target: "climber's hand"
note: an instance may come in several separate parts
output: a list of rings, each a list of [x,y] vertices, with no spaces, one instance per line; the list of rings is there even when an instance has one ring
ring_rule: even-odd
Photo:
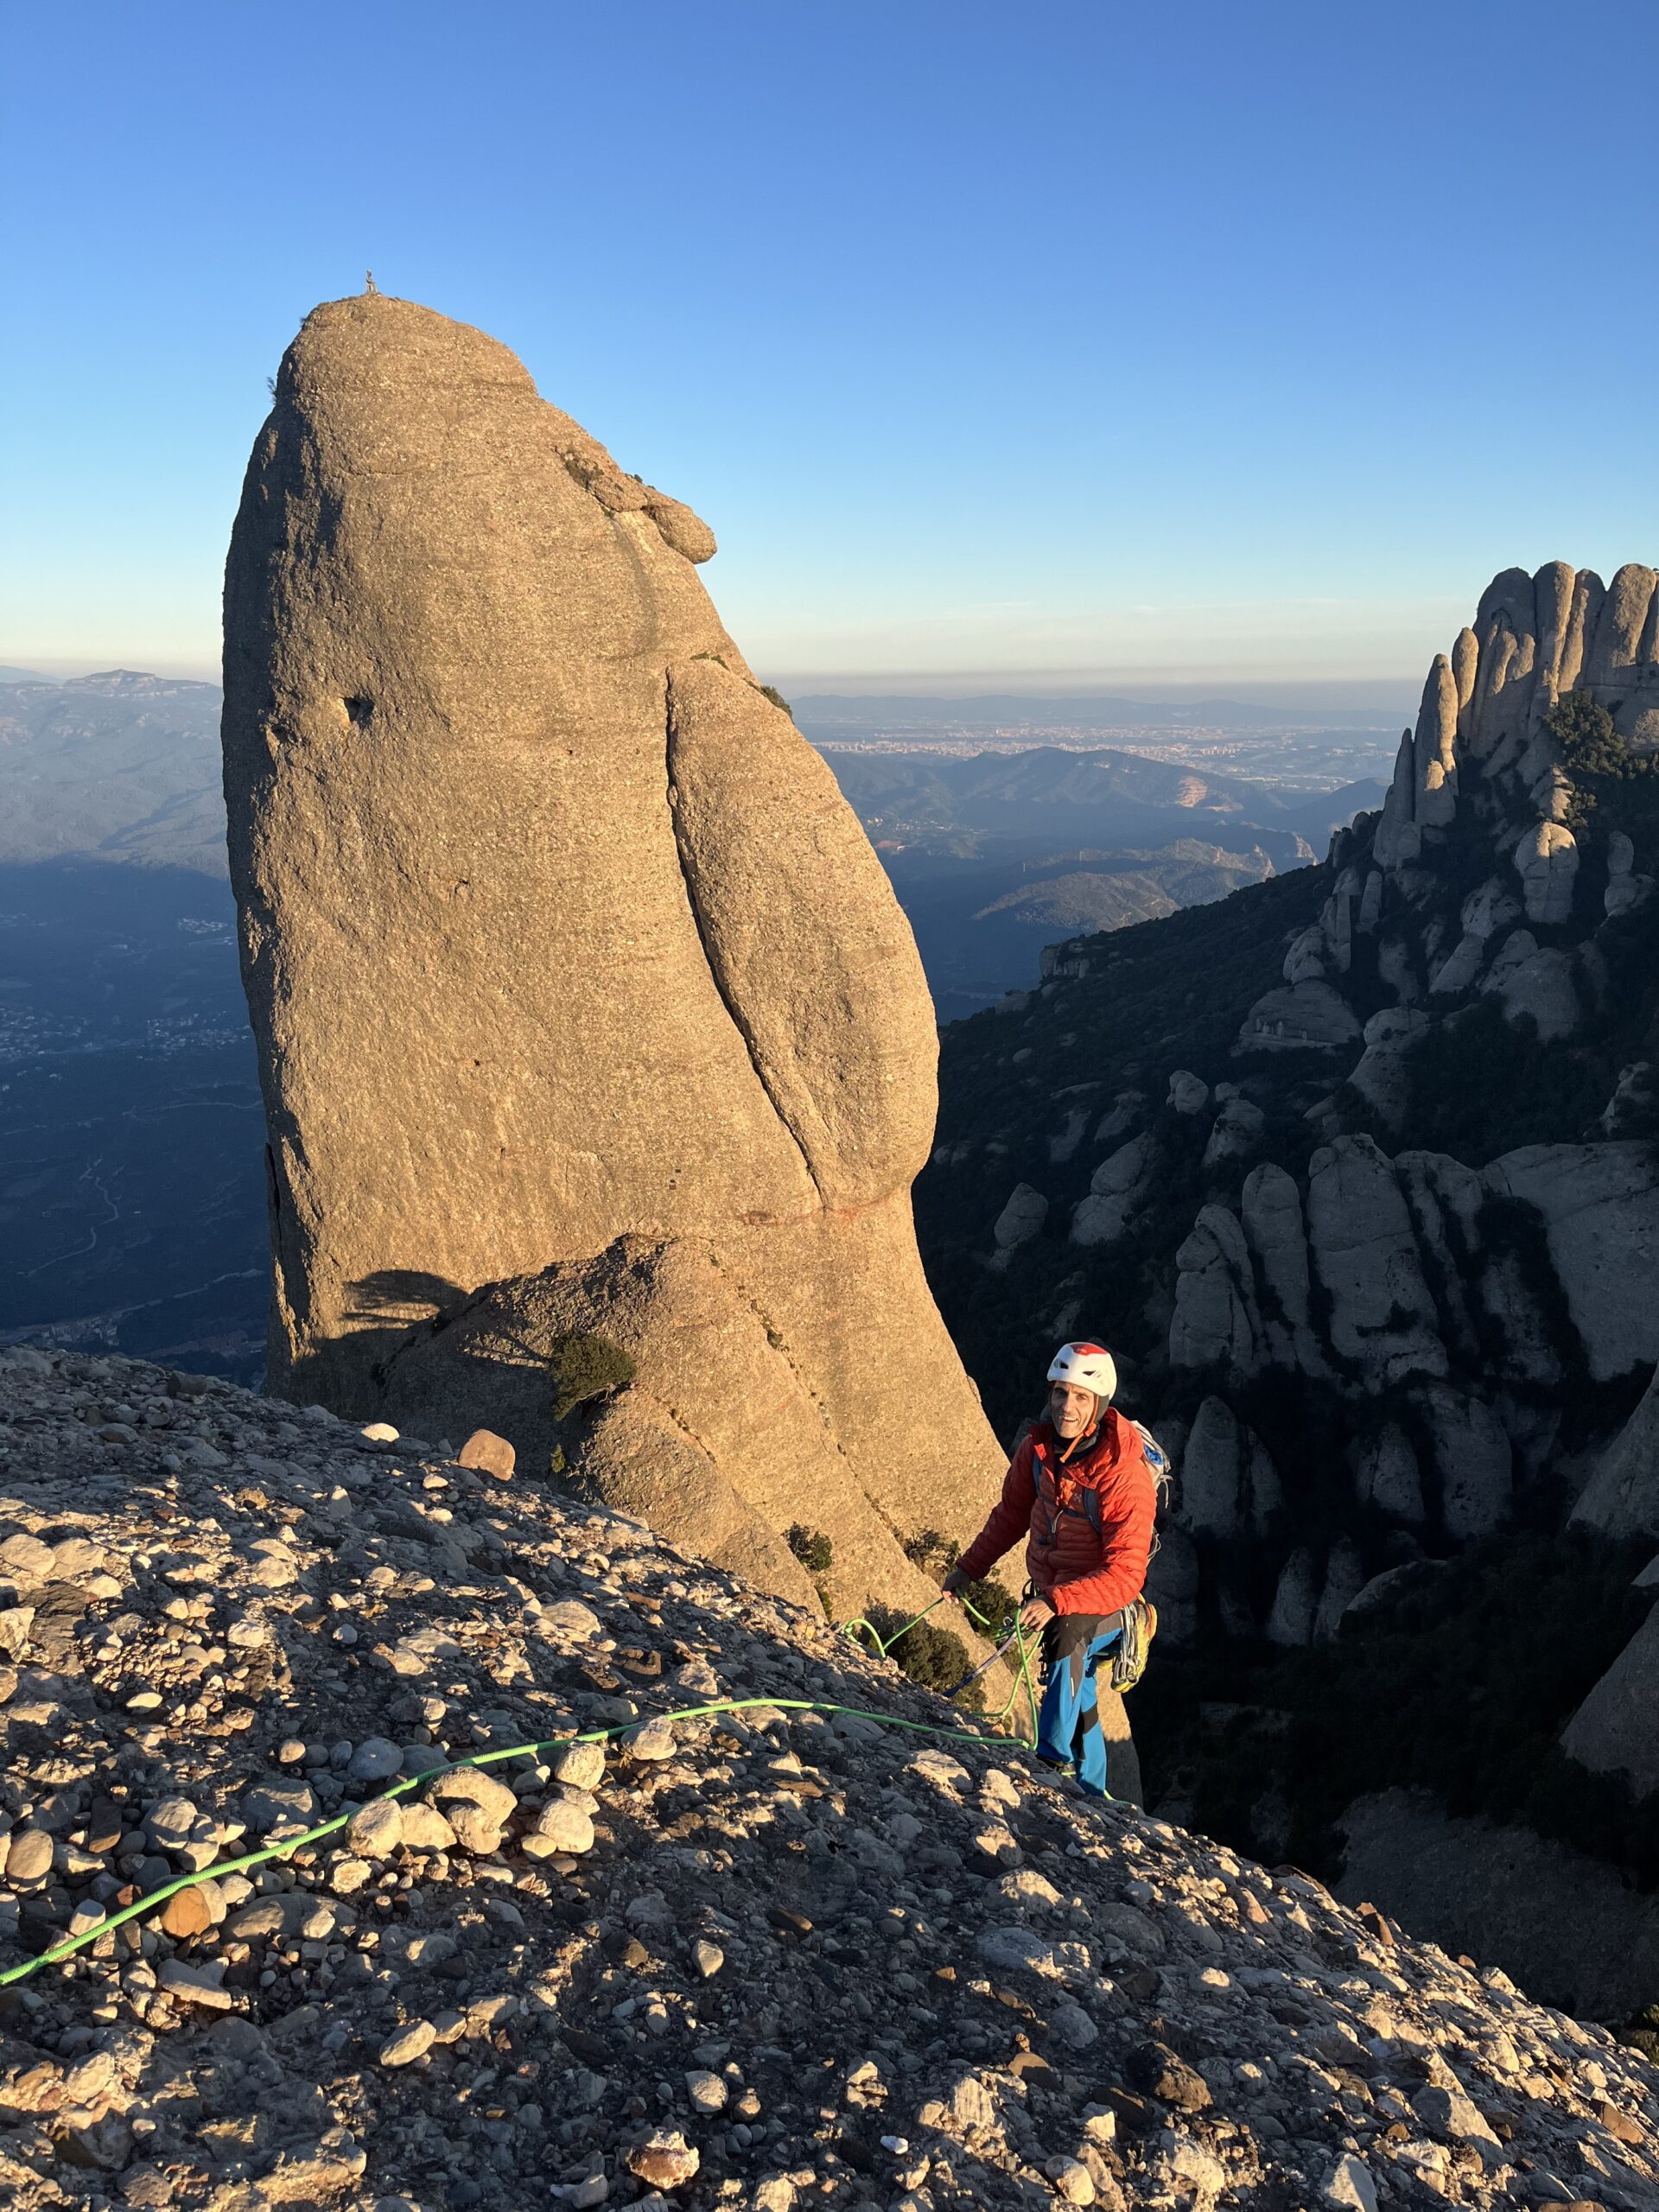
[[[1029,1634],[1039,1634],[1055,1616],[1056,1609],[1048,1597],[1034,1593],[1026,1600],[1020,1608],[1019,1617],[1020,1625]]]
[[[944,1594],[953,1597],[959,1597],[969,1586],[969,1578],[958,1568],[951,1570],[945,1578],[942,1586]]]

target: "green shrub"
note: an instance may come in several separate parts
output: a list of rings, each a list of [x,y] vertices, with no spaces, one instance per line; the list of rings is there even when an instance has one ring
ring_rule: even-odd
[[[1603,811],[1607,828],[1630,827],[1659,815],[1659,755],[1636,753],[1617,731],[1611,714],[1584,692],[1565,694],[1546,719],[1546,727],[1560,747],[1563,766],[1574,788],[1567,818],[1573,830],[1581,830],[1594,814]]]
[[[833,1563],[833,1544],[830,1537],[823,1532],[809,1529],[804,1523],[796,1522],[785,1532],[786,1543],[798,1561],[813,1575],[828,1573]]]
[[[553,1418],[561,1421],[578,1405],[626,1386],[634,1377],[637,1363],[627,1352],[595,1333],[575,1332],[556,1337],[549,1352],[548,1367],[553,1387]]]
[[[790,703],[773,685],[763,684],[759,687],[763,696],[772,703],[790,716],[793,721],[792,709]]]
[[[975,1624],[992,1642],[1000,1643],[1010,1632],[1019,1604],[1001,1585],[987,1578],[968,1584],[961,1594],[975,1618]],[[956,1540],[944,1538],[937,1529],[929,1529],[904,1541],[902,1549],[913,1565],[940,1580],[955,1568],[962,1550]]]
[[[942,1694],[950,1691],[969,1671],[972,1662],[963,1638],[952,1630],[936,1626],[930,1619],[912,1624],[887,1646],[887,1655],[912,1680],[922,1687]],[[905,1617],[889,1608],[872,1608],[868,1620],[884,1643],[900,1627]],[[978,1710],[984,1703],[982,1683],[976,1681],[963,1693],[961,1703]]]
[[[986,1578],[969,1584],[961,1595],[976,1617],[976,1624],[990,1642],[1001,1643],[1011,1631],[1019,1610],[1018,1602],[1002,1586]]]

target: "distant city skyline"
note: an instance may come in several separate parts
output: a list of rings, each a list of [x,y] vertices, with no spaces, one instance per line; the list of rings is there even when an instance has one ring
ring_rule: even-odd
[[[376,282],[498,335],[620,461],[702,512],[722,544],[705,577],[751,663],[784,686],[902,690],[1095,689],[1169,696],[1360,684],[1413,690],[1498,568],[1659,558],[1659,458],[1650,430],[1659,153],[1645,109],[1659,52],[1659,15],[1646,0],[1591,0],[1569,34],[1542,0],[1402,0],[1384,16],[1285,0],[1250,12],[1208,0],[1173,15],[1070,0],[1020,17],[995,0],[849,0],[831,12],[715,0],[693,16],[664,0],[612,11],[294,0],[278,41],[258,15],[183,0],[156,14],[91,0],[10,24],[15,100],[0,166],[11,209],[9,512],[0,658],[23,664],[215,672],[219,572],[242,472],[283,346],[315,302]]]

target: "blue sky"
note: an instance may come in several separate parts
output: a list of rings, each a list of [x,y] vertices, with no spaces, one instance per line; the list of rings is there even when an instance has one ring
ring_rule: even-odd
[[[313,302],[377,282],[493,332],[630,467],[693,504],[722,542],[706,578],[752,660],[783,680],[1211,686],[1414,680],[1501,565],[1659,558],[1653,391],[1659,353],[1659,140],[1652,114],[1659,15],[1651,0],[1418,4],[976,4],[976,0],[626,0],[88,4],[10,12],[3,151],[10,441],[1,658],[208,669],[215,658],[219,569],[243,467],[282,349]]]

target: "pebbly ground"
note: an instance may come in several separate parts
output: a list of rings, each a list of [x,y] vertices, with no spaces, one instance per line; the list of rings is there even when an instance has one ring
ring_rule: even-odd
[[[817,1620],[666,1548],[639,1525],[457,1466],[443,1445],[373,1441],[329,1416],[123,1360],[0,1353],[0,1972],[168,1882],[346,1814],[348,1826],[260,1866],[213,1878],[0,1993],[0,2202],[23,2212],[67,2206],[521,2212],[547,2205],[947,2207],[1551,2204],[1659,2208],[1659,2077],[1634,2054],[1284,1871],[1274,1875],[1128,1807],[1090,1805],[996,1736],[948,1738],[774,1705],[671,1724],[652,1716],[719,1698],[813,1699],[956,1728],[963,1717]],[[630,1736],[442,1776],[388,1805],[374,1799],[397,1779],[496,1746],[627,1725]]]

